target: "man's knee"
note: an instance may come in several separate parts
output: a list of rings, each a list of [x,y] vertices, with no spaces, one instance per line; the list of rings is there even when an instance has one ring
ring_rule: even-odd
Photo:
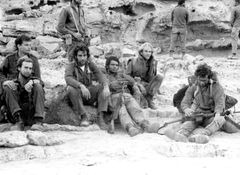
[[[34,92],[39,92],[43,93],[44,91],[42,85],[37,83],[38,84],[34,84],[33,89]]]
[[[12,92],[13,91],[10,87],[6,86],[3,86],[3,92]]]
[[[7,86],[3,86],[3,94],[6,94],[4,96],[9,94],[13,94],[17,93],[17,90],[14,90]]]
[[[222,130],[228,133],[234,133],[239,132],[239,129],[231,123],[227,121],[226,121],[222,128]]]
[[[78,89],[71,86],[68,86],[67,89],[67,93],[68,95],[72,95],[77,96],[79,94],[79,90]]]
[[[163,78],[163,76],[159,74],[157,74],[155,78],[157,80],[155,81],[162,82]]]

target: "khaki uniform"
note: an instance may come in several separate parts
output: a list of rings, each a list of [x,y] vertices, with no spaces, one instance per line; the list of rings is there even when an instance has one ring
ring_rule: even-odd
[[[161,85],[163,78],[163,76],[157,74],[157,61],[153,58],[148,59],[150,60],[145,60],[140,54],[138,58],[134,58],[128,65],[126,73],[129,75],[134,78],[136,77],[140,77],[141,79],[141,84],[143,84],[146,89],[145,99],[146,98],[152,98],[158,91]]]
[[[238,43],[240,28],[240,5],[239,5],[235,7],[234,6],[233,12],[232,10],[230,25],[231,23],[232,29],[231,35],[232,41],[232,53],[235,54],[237,53]]]
[[[90,44],[88,42],[84,37],[87,36],[86,31],[86,24],[85,20],[84,13],[83,9],[79,8],[77,11],[76,8],[74,6],[70,5],[66,7],[62,9],[62,10],[60,13],[58,23],[56,28],[59,33],[63,36],[69,34],[72,36],[72,43],[70,44],[66,44],[65,46],[68,54],[68,58],[71,62],[73,59],[72,52],[75,46],[83,43],[86,45]],[[80,34],[83,36],[81,40],[79,40],[73,37],[72,33],[77,33],[78,31],[79,29]],[[76,19],[76,23],[75,24],[74,17]]]
[[[224,91],[222,87],[218,82],[214,82],[212,86],[212,96],[211,98],[210,91],[210,84],[206,87],[199,89],[201,88],[195,85],[194,85],[188,88],[184,97],[181,104],[182,109],[184,112],[187,108],[191,108],[193,109],[197,112],[208,113],[221,113],[224,111],[225,105],[225,96]],[[208,135],[209,136],[213,134],[217,131],[221,129],[223,129],[228,132],[237,132],[237,129],[233,126],[226,122],[225,119],[218,121],[214,120],[214,117],[210,118],[206,118],[201,121],[195,122],[197,121],[187,121],[183,123],[179,131],[178,132],[186,136],[187,137],[191,135],[198,134]]]
[[[182,53],[185,53],[185,47],[187,31],[187,24],[189,20],[189,14],[186,8],[183,6],[178,5],[172,12],[171,17],[172,25],[171,42],[170,48],[170,52],[174,52],[175,47],[178,46],[181,48]]]
[[[115,75],[111,74],[107,75],[109,82],[109,86],[111,93],[110,103],[114,110],[115,109],[117,108],[118,101],[119,101],[121,97],[122,102],[121,107],[118,114],[121,124],[124,129],[127,129],[127,127],[134,127],[141,128],[140,126],[146,121],[144,117],[144,114],[140,106],[130,93],[130,89],[129,88],[125,88],[124,92],[122,94],[123,87],[123,83],[121,82],[125,82],[125,84],[131,87],[133,87],[135,83],[134,79],[126,74],[119,73]],[[133,90],[135,94],[135,90],[133,89]]]

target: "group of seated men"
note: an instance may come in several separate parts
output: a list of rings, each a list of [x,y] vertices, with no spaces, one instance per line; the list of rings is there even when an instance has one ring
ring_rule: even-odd
[[[77,45],[72,52],[73,60],[68,63],[65,69],[65,79],[67,86],[67,95],[73,110],[81,121],[81,126],[89,126],[90,124],[88,113],[84,105],[93,105],[97,107],[98,114],[97,119],[100,128],[113,133],[114,131],[112,124],[117,117],[119,117],[121,125],[131,137],[143,132],[158,132],[157,124],[149,122],[144,115],[141,105],[141,99],[146,99],[148,108],[157,109],[153,101],[153,96],[158,93],[164,76],[157,74],[157,62],[154,58],[153,53],[153,46],[149,43],[145,43],[138,49],[138,56],[130,60],[127,65],[126,71],[121,71],[119,59],[113,56],[106,58],[105,70],[100,70],[91,58],[88,46],[82,45]],[[17,38],[15,42],[17,50],[5,58],[0,67],[1,97],[1,109],[2,113],[6,114],[6,120],[14,124],[18,129],[24,129],[24,126],[36,124],[41,124],[44,118],[44,84],[42,80],[39,66],[38,59],[31,54],[31,40],[28,36],[22,35]],[[215,113],[211,118],[204,118],[200,121],[188,120],[184,122],[178,131],[174,134],[174,140],[179,141],[191,141],[199,143],[205,143],[209,141],[209,136],[223,127],[230,132],[236,132],[236,130],[229,128],[226,124],[223,113],[225,109],[225,96],[223,88],[216,79],[213,79],[211,68],[208,65],[204,64],[199,66],[195,72],[196,82],[188,88],[182,101],[180,107],[185,116],[191,116],[194,112]],[[96,85],[95,81],[99,82]]]

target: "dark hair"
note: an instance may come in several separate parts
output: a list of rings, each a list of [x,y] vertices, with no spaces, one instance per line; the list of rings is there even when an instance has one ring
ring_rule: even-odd
[[[31,62],[33,65],[33,60],[30,58],[26,56],[22,56],[24,57],[19,58],[17,62],[17,68],[21,67],[23,62]]]
[[[18,50],[18,46],[17,48],[18,45],[22,45],[23,41],[31,41],[31,38],[29,36],[25,35],[20,35],[22,36],[18,36],[15,41],[15,45]]]
[[[178,5],[181,5],[185,3],[185,0],[179,0],[178,3]]]
[[[205,63],[204,64],[198,65],[197,69],[196,70],[194,75],[197,77],[204,77],[208,76],[210,79],[212,75],[212,71],[210,66]]]
[[[74,60],[75,60],[77,55],[78,51],[82,51],[87,53],[87,58],[91,57],[90,56],[90,52],[89,49],[86,45],[83,44],[75,46],[75,48],[74,48],[72,53],[74,54],[72,55]]]
[[[108,72],[109,68],[109,66],[111,62],[112,61],[116,61],[119,65],[120,63],[119,59],[115,56],[110,56],[106,58],[105,68]]]

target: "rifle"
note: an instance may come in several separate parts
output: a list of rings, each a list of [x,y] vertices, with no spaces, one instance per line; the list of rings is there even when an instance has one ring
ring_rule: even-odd
[[[124,99],[123,95],[126,89],[127,89],[128,81],[124,81],[120,82],[122,86],[122,89],[117,100],[116,106],[113,108],[115,108],[111,118],[110,125],[109,123],[108,133],[113,134],[114,134],[115,127],[114,124],[114,120],[118,118],[119,112],[121,108],[124,103]]]
[[[184,123],[182,122],[189,121],[193,121],[200,122],[205,118],[209,118],[214,117],[215,113],[202,113],[196,112],[194,113],[190,116],[184,116],[183,118],[177,119],[167,122],[166,122],[159,126],[158,132],[158,134],[160,130],[171,124],[179,122]]]
[[[171,124],[179,122],[184,123],[182,122],[189,121],[193,121],[200,122],[205,118],[209,118],[214,117],[215,113],[194,113],[190,116],[186,117],[186,116],[182,118],[173,120],[168,122],[166,122],[159,126],[158,132],[158,134],[160,130]],[[229,122],[237,128],[240,129],[240,124],[235,122],[229,115],[231,115],[232,114],[230,110],[226,110],[228,111],[223,112],[221,115],[225,117],[225,120]],[[236,113],[240,113],[240,111],[235,111],[234,109],[233,114]]]

